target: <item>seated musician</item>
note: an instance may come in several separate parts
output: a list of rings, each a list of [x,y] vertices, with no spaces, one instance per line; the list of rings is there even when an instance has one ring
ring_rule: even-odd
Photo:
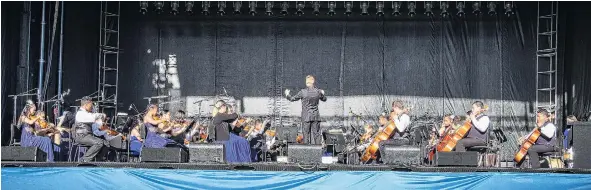
[[[271,161],[277,161],[277,156],[279,155],[280,147],[285,146],[287,146],[282,142],[280,142],[276,136],[276,130],[272,129],[274,130],[267,130],[264,135],[265,140],[264,145],[260,148],[269,155],[271,159]],[[264,157],[261,154],[259,158],[260,158]]]
[[[106,130],[102,129],[103,127],[107,127],[105,121],[106,118],[105,115],[100,115],[92,126],[92,130],[94,135],[107,141],[107,142],[106,146],[109,150],[114,151],[117,149],[125,149],[123,142],[123,137],[121,133],[113,134]]]
[[[145,129],[144,123],[138,122],[140,124],[134,125],[135,126],[131,129],[129,141],[130,145],[129,150],[130,148],[130,154],[134,156],[138,156],[140,155],[144,140],[140,132],[143,127]]]
[[[461,121],[460,117],[453,115],[449,114],[444,116],[442,124],[438,131],[438,136],[442,137],[448,134],[453,134],[461,125],[460,121]]]
[[[172,128],[169,132],[171,136],[172,139],[179,143],[188,144],[191,139],[191,133],[186,131],[191,127],[191,121],[185,119],[185,112],[181,110],[179,110],[175,113],[175,117],[174,119],[171,123]]]
[[[235,134],[231,132],[233,128],[230,123],[233,123],[238,117],[238,115],[228,110],[225,102],[220,100],[221,101],[216,102],[214,109],[212,113],[213,117],[213,124],[215,127],[215,140],[219,143],[224,143],[226,151],[226,161],[230,163],[241,162],[251,162],[251,155],[249,143],[246,139]]]
[[[158,112],[158,107],[155,105],[149,105],[148,110],[143,119],[144,126],[146,127],[146,138],[144,142],[144,146],[148,148],[163,148],[168,146],[172,146],[183,147],[177,143],[173,140],[159,135],[160,132],[166,132],[171,129],[167,129],[166,126],[168,122],[165,117],[159,119],[156,115]]]
[[[550,121],[550,115],[548,111],[544,109],[540,109],[537,113],[537,118],[536,124],[541,134],[540,135],[532,146],[527,150],[532,168],[540,168],[539,153],[552,152],[556,151],[555,146],[557,145],[556,134],[557,127]],[[521,144],[524,144],[521,142],[526,141],[529,135],[522,137],[520,139]],[[520,166],[523,162],[517,164]]]
[[[392,111],[390,114],[389,121],[393,121],[396,127],[392,133],[389,139],[384,141],[381,141],[380,144],[387,145],[397,144],[402,145],[407,145],[409,142],[407,135],[408,135],[406,129],[411,123],[409,115],[406,113],[407,111],[404,106],[402,101],[394,101],[392,104]],[[381,126],[380,130],[383,128]]]
[[[61,131],[65,130],[66,129],[56,127],[53,123],[48,122],[46,119],[46,115],[44,111],[40,110],[36,112],[35,116],[39,118],[38,122],[35,123],[35,127],[36,135],[42,136],[46,136],[50,137],[53,141],[54,144],[59,145],[61,144]]]
[[[264,123],[261,119],[256,119],[254,127],[251,127],[249,131],[245,134],[245,138],[249,141],[251,149],[251,160],[254,161],[260,161],[261,156],[263,156],[262,153],[263,148],[265,144],[265,135],[264,137],[265,125],[267,124],[266,120]]]
[[[104,157],[103,154],[105,153],[104,148],[108,143],[104,140],[100,138],[96,137],[92,134],[92,125],[100,114],[98,113],[92,113],[93,102],[90,98],[84,97],[81,101],[81,105],[75,116],[75,131],[74,140],[79,144],[85,146],[90,146],[81,159],[82,162],[88,162],[92,161],[95,157],[99,160]]]
[[[33,102],[29,100],[25,106],[24,110],[19,119],[19,125],[21,125],[22,132],[21,133],[21,147],[36,147],[38,148],[47,154],[47,159],[46,161],[50,162],[54,162],[54,151],[60,148],[53,144],[51,139],[47,136],[39,136],[35,135],[35,124],[40,118],[34,115],[36,111],[36,107]]]
[[[475,101],[472,105],[472,107],[469,117],[472,126],[464,138],[458,141],[454,151],[465,152],[469,147],[480,146],[486,146],[487,144],[486,139],[487,141],[488,130],[490,122],[489,117],[483,114],[485,110],[483,102],[479,101]]]

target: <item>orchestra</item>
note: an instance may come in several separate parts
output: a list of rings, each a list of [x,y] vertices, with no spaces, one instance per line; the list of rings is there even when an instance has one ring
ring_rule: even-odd
[[[23,129],[21,146],[36,146],[48,154],[47,161],[58,160],[63,138],[72,138],[75,145],[87,147],[77,161],[86,162],[112,160],[110,153],[130,149],[131,155],[140,156],[143,147],[152,148],[177,147],[185,148],[189,145],[197,143],[217,143],[224,144],[228,162],[256,162],[269,160],[274,161],[288,143],[319,144],[326,148],[325,139],[320,139],[324,130],[320,130],[319,102],[327,100],[324,91],[315,86],[315,77],[306,76],[306,87],[293,96],[287,88],[284,96],[290,101],[301,101],[301,128],[294,142],[276,136],[277,126],[268,119],[255,119],[239,115],[234,104],[218,98],[212,106],[211,116],[205,122],[187,116],[184,110],[169,111],[161,108],[159,104],[151,104],[142,112],[130,119],[129,128],[124,131],[112,125],[113,121],[105,114],[96,112],[96,106],[90,97],[81,98],[79,110],[72,112],[67,111],[57,118],[57,124],[52,124],[43,111],[37,110],[33,101],[28,101],[18,120]],[[440,125],[429,129],[424,141],[426,146],[425,159],[432,162],[436,152],[459,152],[472,151],[471,147],[487,146],[491,120],[486,114],[489,107],[480,101],[474,101],[465,117],[447,113],[441,119]],[[402,146],[412,144],[409,138],[413,136],[410,132],[412,118],[410,110],[403,101],[397,100],[391,102],[391,110],[375,118],[376,123],[359,125],[363,132],[348,134],[347,138],[354,139],[355,146],[348,146],[346,154],[356,154],[359,158],[359,162],[365,164],[382,163],[382,152],[385,146]],[[542,109],[537,112],[537,127],[528,134],[519,139],[519,150],[516,154],[514,160],[520,167],[528,157],[532,168],[540,168],[539,155],[546,152],[556,151],[556,127],[553,123],[552,113]],[[569,122],[575,120],[569,117]]]

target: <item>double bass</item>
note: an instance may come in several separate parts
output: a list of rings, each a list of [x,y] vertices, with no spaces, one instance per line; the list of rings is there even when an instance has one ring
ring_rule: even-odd
[[[528,149],[533,145],[534,145],[538,138],[540,137],[541,133],[539,129],[539,127],[536,127],[529,135],[527,139],[524,141],[519,150],[516,154],[514,158],[514,160],[518,163],[522,161],[525,157],[527,154]]]
[[[377,158],[376,154],[379,149],[379,143],[384,140],[387,140],[393,133],[396,129],[396,126],[393,120],[389,120],[385,128],[378,132],[373,138],[361,157],[361,162],[366,162],[372,159],[376,159]]]

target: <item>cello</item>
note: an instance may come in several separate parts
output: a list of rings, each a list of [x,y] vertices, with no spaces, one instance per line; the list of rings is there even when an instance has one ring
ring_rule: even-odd
[[[370,160],[371,159],[375,159],[377,158],[376,154],[379,149],[379,142],[386,140],[391,136],[396,129],[396,126],[393,120],[390,120],[387,124],[387,126],[379,132],[378,132],[369,145],[366,149],[361,157],[361,162],[366,162]]]
[[[516,154],[514,158],[514,160],[518,163],[522,161],[524,159],[527,154],[528,149],[533,145],[534,145],[538,138],[540,137],[541,133],[539,129],[539,127],[536,127],[529,135],[528,137],[523,143],[520,147],[519,151]]]
[[[449,152],[453,150],[457,144],[457,142],[465,137],[472,127],[472,122],[470,117],[468,117],[462,126],[455,131],[455,133],[446,135],[443,139],[437,146],[437,151],[442,152]],[[475,115],[478,115],[488,109],[489,108],[486,104],[480,113],[476,113]]]

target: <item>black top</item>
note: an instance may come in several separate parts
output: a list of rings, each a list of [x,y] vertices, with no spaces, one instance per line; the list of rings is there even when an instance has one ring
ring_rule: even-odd
[[[294,96],[287,96],[287,99],[291,101],[296,101],[301,99],[302,107],[301,118],[302,116],[302,121],[306,122],[311,121],[320,121],[319,111],[318,108],[319,100],[326,101],[326,97],[322,94],[320,89],[312,87],[313,88],[305,88],[301,90]]]
[[[231,128],[230,123],[237,119],[238,117],[239,116],[235,113],[231,114],[221,113],[217,113],[213,118],[213,124],[215,127],[215,141],[225,141],[229,140],[229,135]]]

